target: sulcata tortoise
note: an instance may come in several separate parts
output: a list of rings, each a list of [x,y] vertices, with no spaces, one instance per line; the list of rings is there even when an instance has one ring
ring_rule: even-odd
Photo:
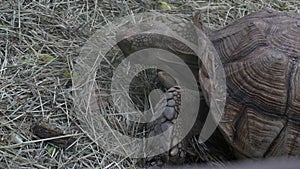
[[[215,47],[221,59],[226,75],[227,91],[228,95],[226,101],[224,120],[218,125],[225,138],[233,147],[237,155],[249,157],[263,157],[287,155],[296,156],[300,155],[300,46],[300,16],[286,13],[277,12],[269,10],[253,13],[240,19],[219,31],[211,32],[209,36]],[[200,71],[199,78],[202,88],[208,99],[210,85],[205,71]]]
[[[244,157],[257,158],[276,156],[300,156],[300,16],[298,15],[268,10],[261,11],[252,13],[240,19],[217,31],[211,31],[202,24],[198,13],[194,17],[194,24],[202,30],[208,37],[212,43],[223,65],[225,71],[227,91],[226,104],[224,110],[224,114],[218,128],[227,142],[232,148],[236,157],[240,158]],[[206,101],[209,102],[211,98],[210,93],[211,84],[204,63],[198,60],[194,52],[187,47],[173,40],[166,40],[158,35],[146,33],[142,35],[128,38],[119,42],[118,45],[124,53],[126,55],[145,48],[159,48],[173,52],[184,60],[190,67],[199,83]],[[159,72],[158,77],[167,88],[176,85],[176,80],[171,78],[163,72]],[[175,161],[186,157],[177,149],[172,148],[169,153],[170,156],[175,156]],[[184,151],[184,145],[170,145]],[[192,38],[192,41],[197,41],[197,37],[190,37],[187,35],[182,35],[188,38]],[[194,126],[193,131],[202,130]],[[182,29],[187,29],[178,25]],[[129,33],[134,30],[128,30]],[[174,91],[173,87],[170,92]],[[120,36],[124,37],[124,33]]]

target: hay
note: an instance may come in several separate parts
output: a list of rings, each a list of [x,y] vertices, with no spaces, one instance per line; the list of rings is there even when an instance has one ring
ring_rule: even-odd
[[[134,168],[137,160],[121,157],[105,151],[91,139],[87,135],[74,115],[77,110],[72,98],[72,80],[77,73],[74,73],[75,61],[79,55],[79,50],[90,36],[99,28],[115,18],[141,12],[153,10],[170,13],[179,13],[190,14],[197,9],[203,13],[204,21],[211,29],[217,29],[226,25],[232,21],[249,13],[266,7],[278,10],[300,13],[300,3],[296,1],[264,0],[230,1],[218,0],[212,1],[196,0],[183,2],[166,0],[167,4],[156,1],[145,0],[81,1],[77,0],[71,1],[38,1],[1,1],[0,14],[0,92],[1,96],[0,105],[0,168],[130,168]],[[46,143],[47,139],[40,139],[34,140],[30,128],[35,123],[42,124],[50,128],[61,131],[76,139],[72,147],[65,149]]]

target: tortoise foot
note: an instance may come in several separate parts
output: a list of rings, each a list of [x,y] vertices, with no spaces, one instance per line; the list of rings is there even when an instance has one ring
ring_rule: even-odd
[[[165,96],[164,104],[162,108],[162,112],[161,116],[156,119],[154,123],[149,127],[151,131],[149,133],[148,137],[156,136],[157,135],[162,134],[158,144],[164,147],[168,147],[168,151],[161,154],[152,158],[147,159],[147,163],[152,166],[158,166],[162,163],[163,164],[183,164],[185,160],[186,154],[184,147],[186,146],[185,141],[179,141],[178,136],[182,133],[175,132],[174,128],[177,121],[176,120],[178,116],[180,103],[180,87],[176,86],[173,86],[166,91]],[[169,129],[171,129],[171,135],[164,133]]]

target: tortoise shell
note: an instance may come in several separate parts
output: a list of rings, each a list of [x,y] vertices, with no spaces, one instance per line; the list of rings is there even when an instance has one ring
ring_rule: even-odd
[[[255,157],[259,158],[262,157],[288,155],[296,156],[300,154],[300,16],[281,12],[277,12],[269,10],[262,11],[253,13],[234,22],[223,29],[209,33],[210,39],[213,43],[220,57],[226,74],[227,94],[225,112],[219,127],[225,138],[233,147],[238,156]],[[205,72],[205,69],[201,69],[199,76],[202,87],[208,98],[210,89],[209,78]]]

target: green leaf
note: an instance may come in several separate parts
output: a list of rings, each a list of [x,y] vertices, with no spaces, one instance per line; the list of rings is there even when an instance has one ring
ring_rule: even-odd
[[[160,4],[161,4],[161,8],[164,10],[171,10],[172,8],[171,7],[167,2],[161,1]]]
[[[47,54],[35,53],[35,54],[39,59],[40,60],[44,62],[48,62],[46,63],[53,61],[54,59],[51,55]]]
[[[67,70],[65,71],[64,72],[64,76],[68,78],[71,78],[72,76],[71,72]]]
[[[46,149],[48,154],[51,156],[55,153],[56,149],[56,147],[49,145],[47,145]]]

